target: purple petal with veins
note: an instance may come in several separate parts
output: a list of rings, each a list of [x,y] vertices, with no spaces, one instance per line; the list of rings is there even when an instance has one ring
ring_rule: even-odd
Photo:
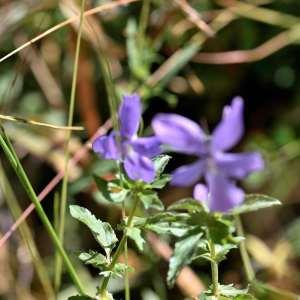
[[[260,153],[256,152],[249,152],[247,153],[219,153],[215,155],[216,163],[219,170],[228,176],[239,179],[241,179],[247,176],[251,173],[255,171],[261,171],[264,167],[264,162],[262,157]]]
[[[127,95],[123,97],[123,100],[120,106],[119,113],[120,133],[122,137],[130,138],[136,134],[138,130],[141,117],[142,109],[140,99],[138,95],[137,94],[133,94],[131,95]]]
[[[209,203],[208,205],[211,211],[215,211],[226,212],[242,203],[244,199],[244,194],[243,190],[239,188],[235,185],[233,181],[225,177],[224,174],[218,173],[210,173],[206,175],[206,181],[208,185],[209,191]]]
[[[163,144],[170,146],[174,151],[189,154],[199,154],[203,150],[204,144],[206,137],[199,125],[192,121],[182,116],[175,114],[159,114],[152,120],[152,126],[155,134]]]
[[[224,151],[229,149],[236,145],[240,140],[244,132],[243,112],[244,104],[242,97],[235,97],[233,100],[231,105],[224,107],[222,119],[213,132],[212,137],[212,148],[216,150],[220,150]]]
[[[205,161],[203,160],[199,160],[194,163],[187,165],[182,166],[178,168],[172,173],[172,177],[171,184],[177,186],[190,186],[194,184],[200,179],[203,174],[205,165]]]
[[[133,151],[125,157],[124,163],[124,167],[127,174],[130,179],[135,180],[142,180],[145,182],[149,183],[153,181],[155,177],[155,172],[154,165],[151,159],[145,156],[140,155]]]

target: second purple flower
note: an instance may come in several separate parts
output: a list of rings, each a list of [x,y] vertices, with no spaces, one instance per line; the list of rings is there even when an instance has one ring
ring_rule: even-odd
[[[243,111],[244,103],[242,98],[236,97],[230,106],[225,106],[223,112],[222,120],[216,127],[211,135],[207,135],[198,124],[182,116],[175,114],[158,114],[154,119],[152,123],[153,128],[156,135],[162,143],[170,147],[172,151],[182,153],[195,155],[199,158],[194,163],[180,167],[173,173],[172,184],[178,186],[190,186],[196,184],[201,177],[204,176],[207,186],[198,183],[194,189],[194,197],[200,200],[204,200],[212,211],[218,211],[225,212],[238,205],[244,200],[244,193],[241,189],[237,187],[234,180],[244,178],[253,171],[257,171],[263,169],[264,163],[260,154],[256,152],[240,153],[227,153],[226,151],[235,146],[240,140],[244,132]]]

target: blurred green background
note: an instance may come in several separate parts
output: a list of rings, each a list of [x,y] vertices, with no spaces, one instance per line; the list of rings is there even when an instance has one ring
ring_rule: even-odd
[[[259,192],[276,197],[283,202],[282,206],[247,215],[243,220],[249,238],[247,243],[258,278],[275,286],[296,293],[300,292],[300,112],[300,2],[296,0],[250,0],[246,1],[222,0],[185,1],[157,0],[134,1],[126,6],[126,1],[90,1],[86,5],[86,10],[96,7],[103,11],[91,15],[85,19],[79,64],[74,124],[84,126],[86,131],[73,133],[70,148],[71,156],[77,152],[110,116],[106,80],[103,74],[103,64],[108,61],[117,94],[139,92],[143,99],[145,110],[144,133],[150,132],[149,123],[157,112],[176,112],[199,122],[203,127],[212,128],[220,119],[222,107],[238,94],[245,99],[245,119],[247,132],[242,142],[235,150],[260,150],[266,161],[266,170],[250,177],[242,183],[247,192]],[[0,82],[0,114],[60,125],[66,124],[72,77],[75,47],[78,25],[75,21],[31,43],[24,49],[1,61]],[[16,1],[0,0],[0,56],[3,57],[21,45],[60,23],[79,14],[79,2],[71,0],[54,1],[20,0]],[[40,192],[56,173],[63,169],[64,131],[5,121],[5,128],[13,141],[36,191]],[[22,234],[16,232],[0,250],[0,299],[48,299],[32,258]],[[121,216],[119,210],[100,199],[92,183],[92,173],[107,176],[113,171],[113,165],[96,157],[89,151],[71,171],[68,203],[77,203],[91,209],[100,218],[116,224]],[[180,284],[170,291],[164,282],[168,264],[154,252],[150,243],[145,255],[140,254],[134,246],[130,244],[130,261],[137,271],[132,275],[133,299],[153,300],[158,299],[183,299],[185,292]],[[15,202],[24,210],[30,202],[3,156],[1,156],[0,230],[3,236],[20,213]],[[83,227],[67,217],[66,247],[88,285],[94,290],[97,283],[97,271],[82,266],[75,256],[79,250],[96,247],[92,237]],[[35,244],[50,278],[53,274],[54,249],[36,214],[29,216],[25,238]],[[221,281],[242,284],[244,279],[238,251],[233,251],[228,260],[221,264]],[[181,197],[191,195],[191,189],[181,189],[168,187],[161,195],[166,205]],[[54,198],[56,187],[42,203],[49,216],[53,221]],[[208,282],[209,267],[200,265],[192,265],[204,284]],[[60,298],[65,299],[72,289],[68,276],[64,275]],[[189,160],[186,156],[175,155],[169,166],[169,171]],[[123,299],[123,282],[116,280],[111,288],[119,292],[115,299]],[[265,299],[296,299],[276,295]]]

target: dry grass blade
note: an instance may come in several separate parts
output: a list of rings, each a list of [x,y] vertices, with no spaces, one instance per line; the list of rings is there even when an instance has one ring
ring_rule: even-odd
[[[211,27],[205,22],[202,19],[199,13],[192,7],[189,4],[186,0],[175,0],[176,3],[181,9],[185,14],[189,20],[191,22],[194,24],[201,30],[209,37],[211,37],[215,35],[215,33]]]
[[[286,31],[279,34],[257,47],[253,49],[249,50],[239,50],[222,52],[214,53],[200,53],[196,55],[193,59],[194,62],[206,64],[230,64],[249,63],[261,60],[269,56],[292,43],[294,39],[290,36],[291,31]]]
[[[34,43],[46,36],[74,22],[79,20],[79,16],[75,16],[54,26],[27,42],[22,45],[9,53],[0,59],[0,63],[4,61],[15,54]],[[89,10],[88,10],[84,13],[84,17],[85,17],[98,13],[116,8],[116,7],[125,5],[130,4],[130,3],[140,1],[138,0],[121,0],[113,2],[112,2],[101,5]]]
[[[298,24],[300,20],[298,17],[283,13],[275,11],[270,9],[257,7],[257,6],[242,2],[233,0],[218,0],[217,3],[222,6],[226,7],[229,11],[237,15],[241,16],[261,22],[265,23],[270,25],[277,26],[284,28],[290,28],[293,26]]]
[[[51,73],[45,61],[38,51],[32,45],[28,47],[26,52],[20,52],[20,55],[24,61],[28,63],[36,80],[39,84],[45,96],[48,101],[48,103],[54,107],[64,107],[64,97],[62,92],[56,80]],[[25,33],[21,33],[15,36],[15,45],[18,46],[28,41],[28,39]]]
[[[39,126],[46,127],[51,129],[68,130],[76,131],[80,131],[84,130],[84,127],[80,126],[63,126],[50,124],[32,120],[28,120],[24,118],[20,117],[5,115],[0,114],[0,119],[3,120],[21,123],[29,125]]]

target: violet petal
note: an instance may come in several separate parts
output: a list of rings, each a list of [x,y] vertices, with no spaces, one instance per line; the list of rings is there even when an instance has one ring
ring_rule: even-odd
[[[135,180],[141,180],[145,182],[149,183],[153,181],[155,177],[155,171],[153,162],[148,158],[137,153],[133,151],[125,158],[124,163],[124,167],[127,174],[130,179]]]
[[[93,151],[104,158],[105,159],[111,159],[116,160],[121,159],[121,152],[117,144],[116,139],[116,134],[113,130],[110,134],[102,136],[96,138],[93,143],[92,146]]]
[[[220,122],[213,132],[212,137],[212,146],[214,150],[222,150],[222,151],[230,149],[238,143],[244,133],[243,111],[244,103],[242,97],[235,97],[232,102],[230,106],[225,106],[223,110],[222,120]]]
[[[264,162],[262,157],[260,153],[256,152],[247,152],[245,153],[219,153],[215,155],[215,158],[218,168],[219,169],[228,176],[235,177],[233,178],[241,179],[253,172],[261,170],[264,168]]]
[[[229,210],[237,206],[243,202],[244,198],[244,194],[243,190],[237,187],[234,182],[225,177],[224,174],[218,173],[210,173],[206,175],[206,180],[208,185],[209,191],[209,207],[211,211],[227,212]]]
[[[131,137],[137,133],[141,116],[142,111],[140,99],[138,95],[136,94],[131,94],[133,95],[129,95],[123,96],[123,100],[120,106],[119,112],[120,132],[122,137],[130,138]]]
[[[205,165],[205,161],[203,160],[197,160],[196,162],[191,164],[182,166],[178,168],[172,173],[172,177],[171,184],[175,186],[189,186],[193,185],[199,180],[203,173]]]
[[[138,138],[130,142],[135,151],[141,155],[143,155],[149,157],[153,157],[159,154],[160,154],[161,151],[160,146],[161,144],[158,138],[154,136],[150,137],[148,137]]]
[[[198,124],[184,117],[177,114],[159,114],[152,120],[152,126],[156,135],[162,143],[167,145],[171,147],[173,151],[189,154],[198,154],[202,152],[204,146],[203,144],[206,138],[204,133]]]
[[[193,195],[194,199],[199,200],[197,201],[204,202],[206,205],[208,201],[208,190],[206,186],[204,184],[198,183],[199,184],[195,185],[193,192]]]

